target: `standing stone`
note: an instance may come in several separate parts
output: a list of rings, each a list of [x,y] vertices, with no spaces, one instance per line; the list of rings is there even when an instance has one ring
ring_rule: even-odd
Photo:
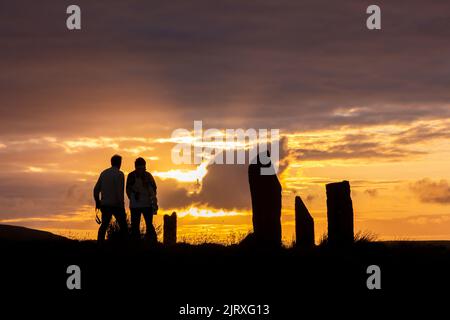
[[[350,185],[348,181],[344,181],[336,183],[331,183],[326,185],[327,203],[328,234],[328,241],[330,245],[341,246],[352,245],[354,237],[353,212],[352,202],[350,192]]]
[[[314,221],[307,208],[303,202],[300,196],[296,196],[295,201],[295,217],[296,243],[296,248],[309,248],[314,247],[315,243],[314,230]]]
[[[168,215],[164,215],[163,228],[163,241],[164,245],[172,245],[176,244],[177,238],[177,217],[176,212],[173,212],[170,216]]]
[[[262,164],[260,160],[260,155],[258,155],[256,163],[250,164],[248,172],[252,206],[252,216],[254,235],[254,239],[257,245],[263,247],[277,247],[281,246],[281,195],[282,187],[275,173],[271,175],[261,175],[261,168],[265,167],[269,168],[272,166],[270,162],[267,164]]]

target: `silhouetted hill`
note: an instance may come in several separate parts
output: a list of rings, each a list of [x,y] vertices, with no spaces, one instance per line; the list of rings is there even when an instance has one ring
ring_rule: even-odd
[[[68,240],[70,239],[45,231],[37,230],[19,226],[7,225],[0,225],[0,240],[21,241],[30,241],[41,240],[45,241],[54,240]]]

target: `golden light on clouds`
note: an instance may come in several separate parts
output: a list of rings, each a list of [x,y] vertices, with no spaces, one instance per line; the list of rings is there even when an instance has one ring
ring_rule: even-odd
[[[337,129],[281,132],[281,138],[288,139],[284,157],[288,164],[279,177],[283,187],[283,237],[288,243],[293,235],[293,207],[295,195],[301,195],[317,222],[317,237],[321,236],[326,230],[326,212],[325,183],[350,179],[355,209],[355,226],[361,230],[372,230],[385,240],[397,237],[432,238],[438,231],[441,238],[449,237],[442,228],[448,223],[447,182],[450,178],[448,159],[450,155],[449,134],[450,120],[424,120],[405,124],[393,124],[345,127]],[[192,147],[208,147],[223,150],[236,150],[249,148],[248,141],[243,145],[235,141],[198,141],[191,136],[180,139],[154,136],[144,136],[74,137],[66,139],[48,136],[40,138],[0,140],[0,151],[3,156],[13,156],[33,150],[31,154],[13,165],[9,170],[23,175],[22,179],[36,180],[36,185],[56,183],[66,184],[65,190],[58,185],[60,192],[57,200],[48,201],[47,195],[41,200],[4,199],[4,206],[15,208],[18,216],[3,217],[0,223],[19,224],[82,237],[95,237],[97,226],[94,221],[94,210],[91,197],[92,187],[98,174],[109,165],[109,157],[116,152],[124,157],[123,170],[126,174],[132,170],[136,156],[142,156],[151,162],[149,169],[157,180],[163,204],[154,222],[160,224],[163,214],[176,211],[180,219],[180,237],[195,238],[195,234],[218,233],[223,242],[233,230],[251,230],[251,210],[241,208],[236,210],[231,200],[226,206],[216,206],[207,204],[225,196],[218,191],[199,198],[203,191],[205,178],[216,175],[207,158],[199,165],[174,165],[170,159],[171,148],[178,143],[193,143]],[[417,192],[425,184],[433,187],[433,196]],[[220,179],[233,186],[234,176],[223,175]],[[241,189],[246,187],[246,170],[242,170]],[[175,198],[167,202],[163,198],[175,191]],[[184,196],[184,205],[170,202]],[[49,214],[45,211],[60,207],[56,213]],[[357,113],[360,109],[354,109],[349,113]],[[29,213],[20,218],[20,212]]]
[[[37,167],[31,166],[30,166],[26,168],[25,172],[33,172],[37,173],[44,172],[45,170],[45,169]]]
[[[191,183],[201,182],[206,175],[208,171],[207,170],[208,162],[204,162],[195,169],[191,170],[173,169],[165,172],[155,171],[152,174],[156,177],[158,177],[164,180],[167,179],[172,179],[176,180],[180,182],[193,182]]]
[[[196,207],[191,207],[184,209],[178,209],[176,214],[180,217],[184,217],[189,216],[193,217],[212,218],[221,217],[242,216],[251,215],[250,211],[240,211],[220,209]]]

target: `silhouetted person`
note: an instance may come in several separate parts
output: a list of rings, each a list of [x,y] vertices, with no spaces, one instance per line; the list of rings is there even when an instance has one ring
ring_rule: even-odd
[[[265,155],[261,153],[257,157],[256,163],[249,165],[248,173],[251,197],[252,202],[254,238],[257,245],[264,247],[279,247],[281,244],[281,194],[282,188],[274,171],[272,175],[261,175],[261,167],[273,168],[269,158],[267,164],[263,164],[260,159]],[[270,157],[269,153],[267,151],[267,157]]]
[[[111,159],[111,167],[105,170],[101,173],[97,182],[94,188],[94,197],[96,204],[96,209],[101,209],[101,224],[98,233],[98,242],[100,245],[104,241],[106,232],[110,223],[112,216],[114,216],[119,225],[121,235],[124,237],[128,234],[128,227],[124,205],[124,174],[120,170],[122,159],[120,155],[114,155]]]
[[[131,222],[131,232],[134,239],[139,239],[140,235],[140,225],[141,215],[143,215],[146,225],[146,237],[151,243],[155,244],[157,241],[157,237],[153,223],[153,217],[157,212],[158,209],[156,196],[157,188],[154,178],[150,173],[146,171],[146,161],[142,158],[137,158],[135,161],[135,170],[127,176],[126,193],[130,200]]]

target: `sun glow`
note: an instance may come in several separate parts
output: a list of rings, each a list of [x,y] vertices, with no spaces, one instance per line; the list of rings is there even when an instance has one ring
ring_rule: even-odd
[[[174,179],[180,182],[197,182],[201,181],[206,175],[208,171],[207,170],[208,162],[204,162],[195,169],[193,170],[186,170],[174,169],[167,171],[163,172],[157,171],[153,172],[153,175],[160,178],[164,180],[167,179]]]
[[[245,211],[228,210],[220,209],[203,208],[195,207],[188,207],[190,208],[180,209],[177,211],[177,216],[181,218],[189,216],[194,217],[209,218],[220,217],[241,216],[245,216],[250,214],[249,212]]]

